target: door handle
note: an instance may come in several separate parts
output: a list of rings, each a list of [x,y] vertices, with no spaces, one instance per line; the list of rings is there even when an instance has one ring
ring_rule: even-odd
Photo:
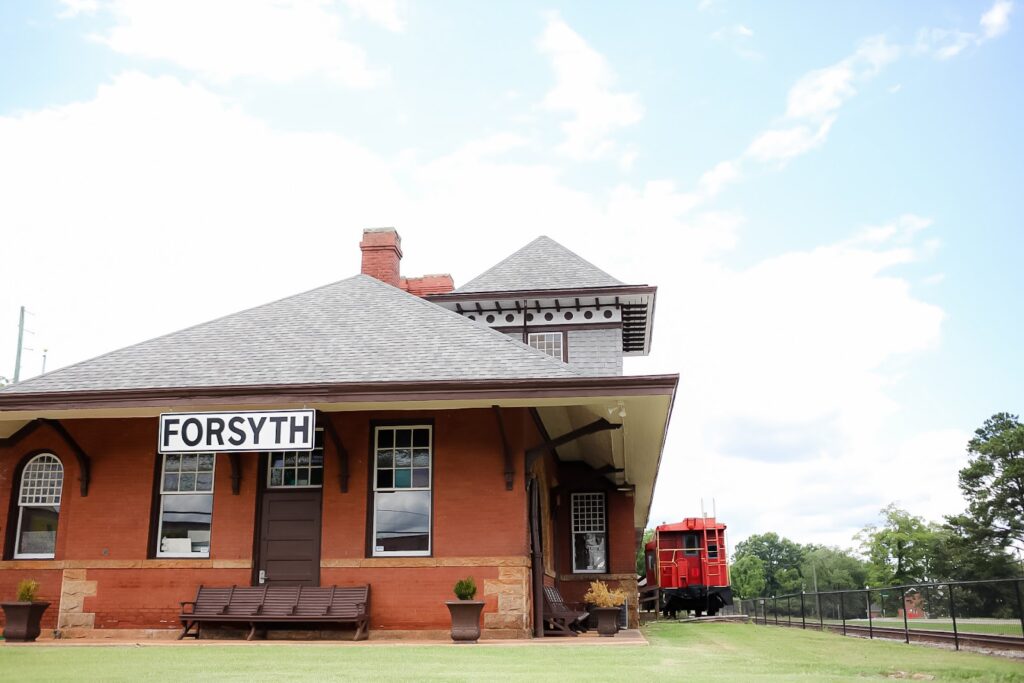
[[[266,575],[266,571],[261,569],[258,574],[258,583],[261,584],[265,584],[266,582],[267,577]]]

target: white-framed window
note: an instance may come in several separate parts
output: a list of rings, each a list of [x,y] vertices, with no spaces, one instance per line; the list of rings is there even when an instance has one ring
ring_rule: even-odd
[[[432,427],[428,425],[375,426],[373,435],[374,453],[373,487],[372,552],[374,556],[402,555],[406,556],[429,555],[431,551],[432,479]]]
[[[571,497],[572,519],[573,571],[577,573],[607,573],[607,536],[605,494],[600,492],[594,493],[573,493]]]
[[[322,488],[323,480],[324,452],[324,432],[322,428],[316,428],[314,436],[314,449],[310,451],[294,451],[272,452],[268,453],[267,463],[268,469],[267,484],[269,488]]]
[[[213,502],[213,488],[215,464],[215,453],[189,453],[185,454],[166,454],[162,456],[160,491],[160,513],[158,521],[158,532],[157,557],[170,558],[208,558],[210,554]]]
[[[541,333],[528,333],[528,344],[533,347],[559,360],[564,360],[564,332],[543,332]]]
[[[14,559],[52,559],[54,554],[62,491],[64,471],[61,461],[53,454],[45,453],[34,456],[22,470],[18,496],[18,523],[16,533]]]

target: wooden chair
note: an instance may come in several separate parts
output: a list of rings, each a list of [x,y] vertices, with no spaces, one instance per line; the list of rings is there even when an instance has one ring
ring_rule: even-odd
[[[545,636],[577,636],[579,632],[586,630],[585,622],[589,615],[587,611],[580,609],[578,604],[565,602],[558,589],[553,586],[544,586],[544,593],[545,603],[543,615]]]

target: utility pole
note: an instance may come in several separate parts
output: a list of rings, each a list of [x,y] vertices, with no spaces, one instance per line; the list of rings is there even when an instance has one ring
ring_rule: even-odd
[[[13,384],[18,383],[20,375],[21,359],[24,333],[25,311],[25,307],[21,305],[20,309],[16,361],[13,378]]]

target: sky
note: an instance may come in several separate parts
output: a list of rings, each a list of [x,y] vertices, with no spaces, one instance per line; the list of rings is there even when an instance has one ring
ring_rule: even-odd
[[[653,525],[714,510],[730,526],[731,542],[770,530],[796,540],[850,547],[853,535],[891,502],[932,520],[964,509],[956,481],[972,431],[996,411],[1021,412],[1024,381],[1022,354],[1024,112],[1024,11],[1010,0],[902,2],[566,2],[242,1],[27,0],[0,3],[0,376],[13,376],[19,306],[28,309],[22,379],[51,370],[148,338],[350,276],[358,271],[362,228],[394,225],[403,237],[404,275],[450,272],[459,285],[544,233],[626,282],[659,286],[652,353],[625,361],[627,374],[680,373],[679,389],[651,516]]]

